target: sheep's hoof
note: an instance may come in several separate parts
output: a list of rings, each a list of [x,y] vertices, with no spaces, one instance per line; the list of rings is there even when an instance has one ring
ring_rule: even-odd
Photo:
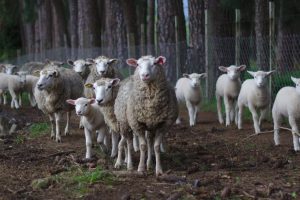
[[[113,152],[112,152],[110,157],[113,158],[115,158],[117,155],[117,153]]]
[[[79,129],[84,129],[84,126],[83,125],[79,125]]]
[[[153,169],[153,168],[152,164],[147,164],[147,171],[149,171]]]
[[[133,171],[133,166],[131,165],[132,166],[127,166],[127,170],[129,171]]]
[[[145,167],[144,166],[142,167],[138,167],[138,170],[137,171],[141,173],[144,173],[145,171]]]
[[[116,162],[114,168],[119,169],[121,168],[122,164],[120,162]]]
[[[156,169],[156,177],[163,175],[163,173],[162,169]]]
[[[70,134],[70,132],[69,131],[65,131],[65,136],[71,135]]]
[[[61,143],[62,141],[60,140],[62,139],[57,137],[56,140],[57,143]]]
[[[55,135],[51,135],[50,138],[53,140],[55,140]]]

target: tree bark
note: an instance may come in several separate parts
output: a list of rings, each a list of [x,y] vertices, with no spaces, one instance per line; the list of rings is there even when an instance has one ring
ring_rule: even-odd
[[[52,26],[51,21],[52,23],[51,14],[51,4],[50,0],[45,0],[40,2],[39,12],[38,10],[40,21],[39,19],[40,35],[40,51],[44,54],[46,50],[51,48],[52,34],[51,36]]]
[[[155,53],[154,39],[155,39],[154,35],[155,35],[155,1],[153,0],[148,0],[147,3],[147,54],[149,54],[154,55]]]
[[[85,16],[84,10],[84,6],[85,0],[78,0],[78,44],[80,49],[84,48],[86,46],[85,41],[85,31],[84,31],[86,26],[85,23],[85,19],[84,14]]]
[[[78,1],[70,0],[69,1],[69,7],[70,17],[69,21],[70,33],[70,44],[71,48],[78,48],[78,29]]]

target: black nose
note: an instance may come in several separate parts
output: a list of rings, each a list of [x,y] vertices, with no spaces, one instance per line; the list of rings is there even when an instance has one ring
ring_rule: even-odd
[[[97,101],[99,105],[102,101],[103,103],[103,99],[99,100],[97,100]]]
[[[38,84],[37,86],[39,90],[40,89],[42,88],[42,84]]]
[[[101,74],[104,74],[106,72],[104,71],[100,71]]]

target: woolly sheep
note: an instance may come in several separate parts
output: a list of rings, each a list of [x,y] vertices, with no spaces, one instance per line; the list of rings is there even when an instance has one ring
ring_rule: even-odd
[[[63,112],[67,111],[67,121],[65,129],[65,135],[69,135],[69,125],[70,111],[72,110],[72,106],[65,101],[68,99],[76,99],[82,96],[83,90],[83,82],[80,76],[76,72],[71,69],[60,67],[58,65],[51,62],[48,62],[44,69],[40,71],[40,77],[36,85],[34,93],[35,98],[39,109],[49,116],[51,124],[51,138],[54,139],[54,135],[57,142],[61,142],[60,129],[59,125],[61,120],[61,116]],[[56,125],[56,136],[54,129]]]
[[[36,105],[36,101],[34,97],[34,92],[36,84],[39,79],[39,77],[28,74],[28,72],[22,71],[19,72],[19,74],[23,74],[25,77],[25,83],[22,89],[22,92],[26,92],[28,94],[28,98],[32,107],[35,107]],[[19,101],[19,102],[21,106],[21,101]]]
[[[8,74],[13,75],[11,74],[15,74],[17,70],[17,66],[10,64],[1,64],[0,67],[1,68],[4,70],[1,72]]]
[[[191,73],[193,74],[183,74],[183,77],[178,80],[175,87],[176,97],[179,104],[185,104],[188,110],[189,114],[190,126],[194,126],[196,122],[197,113],[198,111],[202,96],[201,91],[200,79],[206,77],[206,73],[199,74],[195,73]],[[177,124],[179,124],[181,120],[180,121],[180,117],[178,117],[176,121]]]
[[[82,78],[84,81],[85,82],[91,70],[90,69],[91,63],[88,62],[82,59],[77,60],[73,61],[69,59],[68,58],[67,62],[72,68],[73,66],[73,70],[79,74]]]
[[[20,67],[20,71],[26,71],[29,73],[27,74],[32,74],[36,71],[38,70],[42,70],[45,66],[45,65],[51,61],[47,60],[44,62],[46,63],[42,62],[28,62],[24,64]],[[57,63],[59,62],[55,63],[56,64],[60,65],[62,63]],[[52,63],[54,63],[53,60]]]
[[[126,60],[127,64],[136,68],[135,72],[129,84],[128,82],[128,101],[125,109],[121,110],[115,109],[116,115],[117,116],[126,109],[127,119],[130,127],[139,138],[140,152],[140,160],[138,168],[139,173],[145,171],[145,158],[146,146],[145,133],[147,130],[148,138],[147,136],[148,150],[147,169],[150,169],[152,162],[151,155],[152,141],[154,138],[154,150],[156,161],[156,175],[162,174],[162,170],[160,158],[160,146],[163,136],[166,134],[173,124],[178,116],[178,109],[176,97],[174,89],[169,84],[167,80],[163,66],[166,60],[166,58],[162,56],[156,58],[152,56],[143,56],[137,60],[132,58]],[[118,101],[117,100],[115,106],[116,106]]]
[[[217,79],[216,86],[216,91],[215,96],[216,94],[217,105],[218,119],[220,124],[223,124],[224,122],[222,115],[221,108],[221,98],[225,99],[224,100],[225,109],[226,117],[226,126],[229,126],[231,122],[235,121],[237,124],[237,111],[236,104],[239,93],[241,86],[240,74],[244,69],[245,71],[246,66],[244,65],[238,66],[232,65],[228,67],[220,66],[219,68],[222,72],[226,72],[227,73],[222,75]]]
[[[75,100],[69,99],[66,102],[72,105],[75,105],[76,115],[81,116],[83,127],[84,125],[84,130],[86,142],[86,154],[85,158],[90,160],[91,156],[92,144],[92,132],[96,131],[98,135],[97,136],[97,143],[99,143],[103,150],[104,149],[105,149],[102,143],[103,143],[104,139],[107,138],[107,126],[105,123],[103,115],[98,105],[96,104],[95,103],[95,99],[89,99],[82,97],[79,98]]]
[[[238,97],[238,129],[242,129],[242,116],[244,107],[248,107],[251,112],[253,120],[255,130],[255,134],[260,132],[260,127],[262,122],[266,117],[269,105],[270,105],[270,95],[267,83],[268,78],[274,71],[265,72],[263,71],[251,72],[253,71],[247,71],[250,75],[254,77],[254,79],[249,79],[245,81],[242,85],[239,96]],[[260,117],[258,122],[258,115],[257,111],[260,111]]]
[[[296,87],[284,87],[280,89],[276,96],[273,106],[272,110],[272,114],[274,126],[274,139],[275,145],[280,145],[279,129],[283,119],[283,117],[287,117],[290,125],[292,129],[294,150],[296,151],[300,151],[299,134],[299,128],[297,122],[299,122],[300,118],[300,79],[298,78],[291,77],[292,81],[296,84]]]

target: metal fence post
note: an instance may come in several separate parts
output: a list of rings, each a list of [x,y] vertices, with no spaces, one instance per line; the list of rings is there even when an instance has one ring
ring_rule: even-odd
[[[275,23],[275,19],[274,21],[275,15],[275,6],[274,2],[270,1],[269,4],[269,69],[270,71],[274,69],[274,59],[273,52],[272,52],[274,49],[274,41]],[[269,88],[271,96],[271,100],[272,98],[272,78],[270,75],[269,82]]]
[[[235,9],[235,62],[236,66],[240,65],[240,37],[241,33],[240,26],[240,9]]]

